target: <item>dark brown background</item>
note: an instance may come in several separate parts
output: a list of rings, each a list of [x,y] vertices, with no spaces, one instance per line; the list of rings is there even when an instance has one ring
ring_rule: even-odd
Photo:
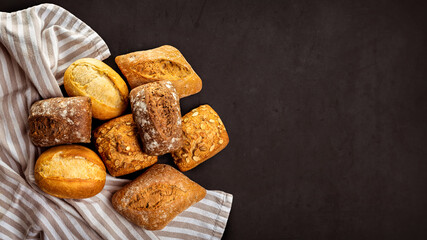
[[[229,146],[213,158],[185,174],[208,189],[217,189],[232,193],[235,200],[223,239],[427,239],[427,6],[424,1],[206,1],[90,1],[75,0],[71,1],[53,1],[84,21],[102,36],[113,54],[106,62],[118,71],[112,57],[128,52],[153,48],[165,44],[173,45],[181,51],[205,83],[202,92],[181,101],[183,114],[201,104],[208,103],[219,113],[227,128],[231,140]],[[37,1],[12,0],[0,2],[0,11],[15,11],[41,3]],[[163,157],[162,162],[170,162],[170,157]]]

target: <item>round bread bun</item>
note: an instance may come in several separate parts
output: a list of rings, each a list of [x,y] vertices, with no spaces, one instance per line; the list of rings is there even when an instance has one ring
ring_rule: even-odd
[[[101,61],[93,58],[83,58],[76,61],[69,66],[65,72],[64,77],[64,86],[66,91],[69,96],[87,96],[91,98],[92,102],[93,117],[102,120],[110,119],[121,115],[126,109],[128,102],[128,96],[129,92],[126,84],[119,74],[110,67]]]

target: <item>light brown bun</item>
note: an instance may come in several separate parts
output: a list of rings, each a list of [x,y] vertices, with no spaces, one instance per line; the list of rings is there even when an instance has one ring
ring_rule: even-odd
[[[202,187],[171,166],[163,164],[156,164],[133,181],[128,184],[114,194],[112,198],[112,204],[115,209],[127,219],[137,225],[149,230],[158,230],[162,229],[174,218],[180,213],[195,203],[203,199],[206,194],[206,190]]]
[[[212,157],[225,148],[229,142],[229,138],[225,127],[218,114],[208,105],[201,105],[188,113],[182,118],[183,140],[184,143],[182,148],[172,153],[175,163],[181,171],[187,171],[197,166],[208,159]]]
[[[69,96],[87,96],[92,99],[93,117],[102,120],[110,119],[121,115],[126,109],[128,102],[128,96],[129,92],[126,84],[119,74],[106,64],[99,60],[91,58],[84,58],[76,61],[69,66],[65,72],[64,77],[64,86],[66,91]]]
[[[70,198],[75,199],[88,198],[96,195],[103,189],[106,179],[106,170],[101,160],[95,152],[85,147],[77,145],[64,145],[51,148],[41,154],[36,163],[34,173],[36,182],[40,189],[49,194],[61,198]]]
[[[166,45],[153,49],[144,51],[140,51],[118,56],[115,59],[118,66],[127,80],[131,88],[134,88],[140,85],[152,82],[167,80],[171,82],[176,90],[180,98],[195,94],[201,91],[202,87],[202,81],[186,60],[179,50],[172,46]]]

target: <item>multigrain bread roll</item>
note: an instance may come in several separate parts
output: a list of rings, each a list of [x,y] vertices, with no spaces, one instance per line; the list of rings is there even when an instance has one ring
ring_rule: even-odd
[[[101,191],[104,186],[106,178],[106,173],[105,168],[100,158],[91,150],[85,147],[77,145],[65,145],[51,148],[41,154],[36,163],[34,172],[35,180],[40,189],[47,193],[56,197],[78,199],[92,197]]]
[[[35,102],[31,107],[28,120],[29,122],[29,136],[34,145],[41,147],[45,147],[64,144],[75,143],[89,143],[91,136],[92,110],[90,97],[70,97],[68,98],[58,97]]]
[[[137,225],[149,230],[159,230],[163,228],[174,218],[180,213],[195,203],[203,199],[206,194],[206,190],[169,165],[160,164],[156,164],[140,176],[130,183],[125,186],[114,194],[112,198],[112,203],[114,208],[127,219]]]
[[[181,112],[180,110],[179,99],[171,83],[167,81],[162,81],[145,84],[133,89],[130,94],[130,98],[133,117],[138,127],[139,133],[143,146],[143,151],[150,155],[160,155],[174,151],[180,148],[182,145]]]
[[[187,171],[195,167],[201,163],[212,157],[226,147],[229,141],[228,135],[224,125],[217,113],[208,105],[203,105],[194,109],[188,113],[182,118],[183,140],[184,143],[182,148],[172,153],[175,163],[181,171]]]
[[[128,94],[129,92],[126,84],[117,72],[101,61],[93,58],[84,58],[76,61],[69,66],[65,72],[64,77],[64,87],[69,96],[87,96],[92,99],[93,117],[102,120],[110,119],[121,115],[126,109],[128,102]]]
[[[111,120],[97,128],[94,132],[95,145],[99,153],[109,172],[113,176],[122,176],[150,166],[157,162],[157,156],[150,156],[144,153],[141,148],[138,139],[138,130],[131,113]]]
[[[202,88],[202,82],[199,76],[195,72],[177,48],[167,45],[149,50],[130,53],[125,55],[117,56],[115,60],[117,64],[132,88],[151,82],[166,80],[172,82],[180,98],[198,93]]]

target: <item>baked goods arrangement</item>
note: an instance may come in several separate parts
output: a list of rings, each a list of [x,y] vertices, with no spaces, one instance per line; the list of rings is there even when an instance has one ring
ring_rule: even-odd
[[[126,79],[131,91],[118,73],[101,61],[89,58],[79,59],[69,66],[64,75],[64,87],[69,97],[54,98],[37,101],[31,107],[29,118],[29,136],[34,145],[41,147],[51,147],[40,155],[35,165],[34,172],[36,183],[42,191],[55,197],[78,199],[91,197],[101,192],[105,184],[107,171],[114,178],[146,169],[142,174],[114,194],[112,200],[112,204],[116,211],[133,223],[148,230],[159,230],[163,228],[180,213],[206,196],[205,189],[185,176],[182,172],[193,169],[225,148],[229,141],[226,129],[218,114],[208,105],[201,105],[181,117],[180,99],[201,91],[202,81],[179,51],[171,46],[162,46],[154,49],[130,53],[116,57],[116,62]],[[179,170],[164,164],[156,164],[159,155],[170,154]],[[95,129],[92,129],[93,118],[106,121]],[[76,143],[91,143],[95,151]]]

